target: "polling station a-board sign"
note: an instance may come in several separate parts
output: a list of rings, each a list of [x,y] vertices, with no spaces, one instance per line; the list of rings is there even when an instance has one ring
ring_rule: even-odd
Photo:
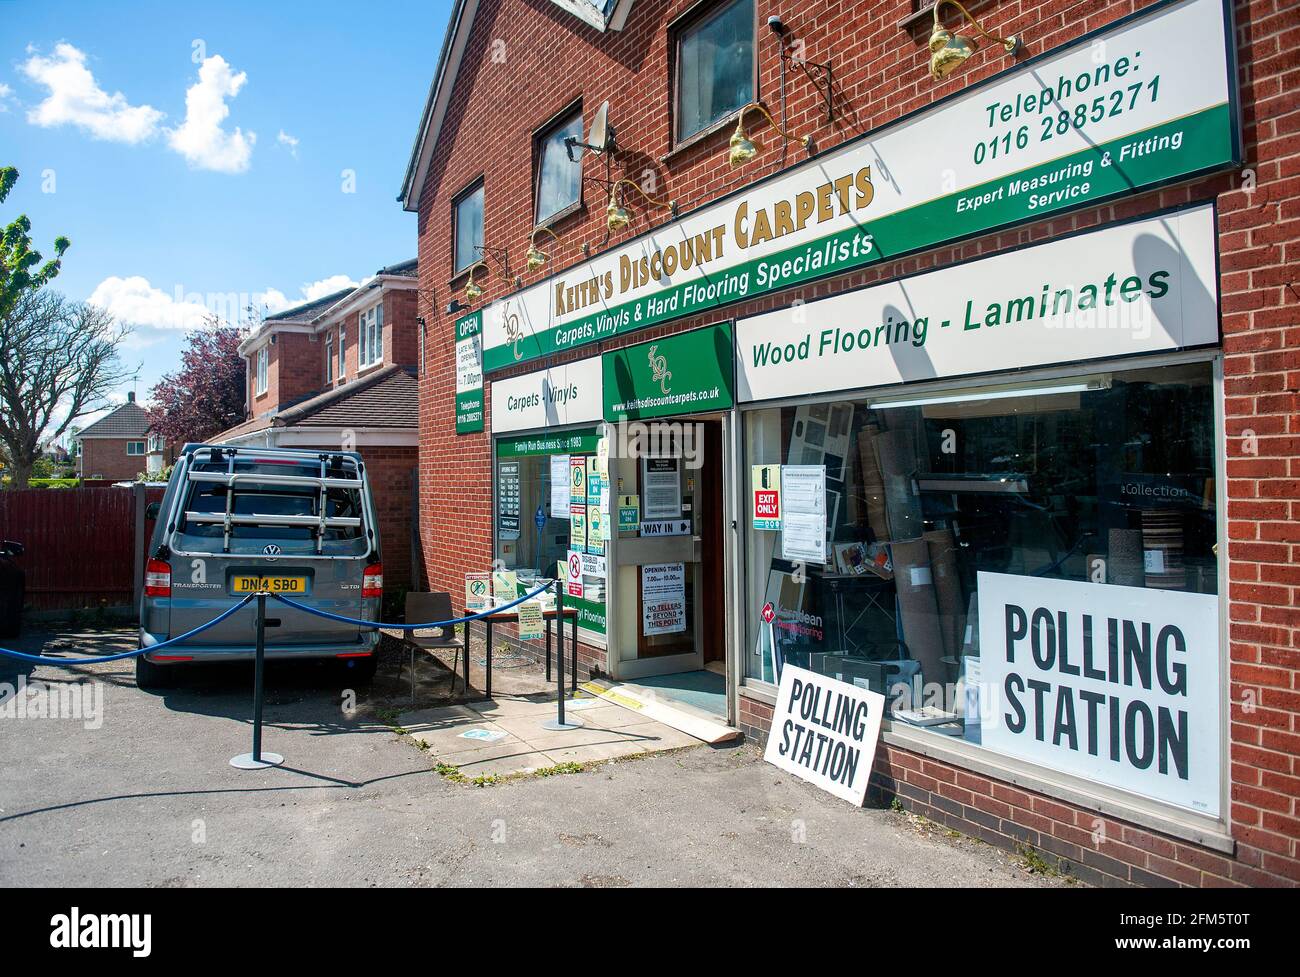
[[[981,744],[997,752],[1211,816],[1221,814],[1221,751],[1219,599],[1216,595],[981,572],[978,576]]]
[[[884,695],[787,664],[782,671],[774,714],[764,756],[766,761],[858,806],[863,805],[886,704]]]

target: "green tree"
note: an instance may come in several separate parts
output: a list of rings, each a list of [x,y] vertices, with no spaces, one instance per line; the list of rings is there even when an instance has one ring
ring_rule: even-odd
[[[117,356],[118,346],[125,332],[107,311],[80,303],[73,303],[45,288],[57,275],[69,242],[63,237],[55,238],[55,257],[47,261],[31,245],[31,223],[24,214],[6,226],[0,239],[0,444],[12,467],[12,487],[26,488],[34,465],[42,455],[42,441],[59,437],[80,418],[109,404],[109,394],[132,374],[122,368]],[[0,168],[0,203],[5,200],[19,177],[14,167]]]
[[[41,289],[59,273],[62,256],[71,244],[66,237],[60,236],[54,240],[55,256],[42,264],[43,258],[41,252],[32,248],[31,223],[27,215],[20,215],[4,228],[0,243],[0,319],[9,314],[21,296]],[[11,166],[0,168],[0,203],[4,202],[19,178],[18,170]]]

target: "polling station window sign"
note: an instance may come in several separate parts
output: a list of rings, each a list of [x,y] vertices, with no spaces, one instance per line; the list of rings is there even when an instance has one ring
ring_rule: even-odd
[[[982,741],[989,749],[1092,781],[1215,817],[1221,813],[1221,676],[1219,646],[1219,600],[1213,595],[982,572],[978,574]]]
[[[764,754],[765,761],[860,807],[865,798],[886,703],[884,695],[788,664],[782,670],[772,724]]]

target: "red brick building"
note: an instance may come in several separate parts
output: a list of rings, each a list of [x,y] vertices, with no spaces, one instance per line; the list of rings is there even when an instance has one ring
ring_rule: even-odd
[[[890,696],[871,786],[915,811],[1002,847],[1032,846],[1087,881],[1149,885],[1296,885],[1300,880],[1300,330],[1292,268],[1300,254],[1300,16],[1294,0],[978,4],[972,13],[1016,50],[985,40],[973,55],[950,35],[979,36],[950,4],[935,13],[911,3],[777,5],[764,0],[586,3],[461,0],[453,13],[399,200],[419,217],[420,314],[430,325],[420,385],[420,531],[430,585],[459,594],[466,574],[500,560],[524,585],[582,557],[582,671],[668,697],[765,741],[772,724],[789,734],[775,679],[786,666]]]
[[[137,403],[134,392],[129,392],[127,401],[78,433],[76,439],[80,445],[77,461],[79,478],[108,481],[135,480],[139,473],[149,470],[151,450],[160,462],[169,452],[152,433],[147,411]]]
[[[397,594],[418,578],[411,545],[411,522],[417,454],[417,369],[420,326],[416,316],[416,262],[412,260],[383,268],[364,283],[266,317],[240,345],[247,363],[249,419],[217,436],[215,440],[237,444],[357,450],[366,461],[379,522],[388,592]]]

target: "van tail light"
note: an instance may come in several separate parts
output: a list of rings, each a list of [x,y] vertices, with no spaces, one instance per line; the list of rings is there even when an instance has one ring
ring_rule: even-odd
[[[146,567],[144,592],[146,596],[157,597],[171,597],[171,569],[169,563],[156,559],[149,559]]]
[[[362,584],[362,598],[381,598],[383,590],[383,570],[382,563],[376,563],[365,567]]]

